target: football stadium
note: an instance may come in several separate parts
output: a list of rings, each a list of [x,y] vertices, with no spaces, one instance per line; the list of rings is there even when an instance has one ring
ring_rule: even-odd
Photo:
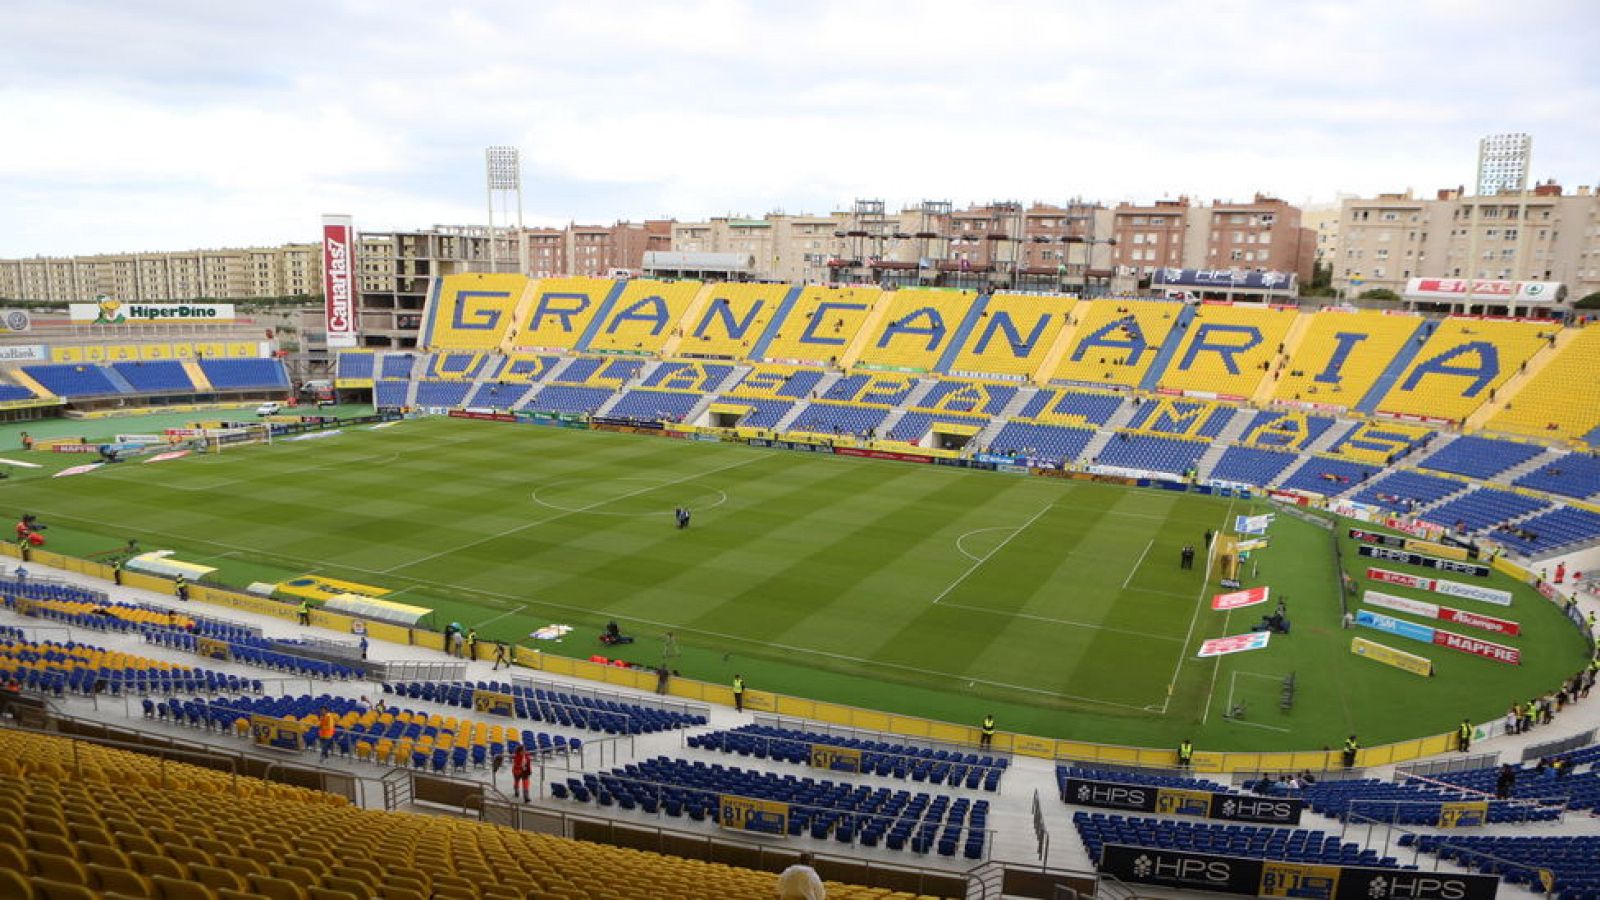
[[[242,320],[197,337],[38,322],[43,361],[6,363],[4,381],[3,490],[16,527],[0,589],[0,676],[7,680],[0,894],[24,897],[425,898],[773,896],[778,871],[808,861],[836,897],[1039,897],[1200,890],[1267,896],[1479,898],[1520,891],[1600,897],[1600,773],[1590,700],[1600,539],[1600,327],[1551,319],[1165,298],[833,285],[457,274],[431,277],[416,349],[343,349],[325,402],[303,405],[281,358]]]

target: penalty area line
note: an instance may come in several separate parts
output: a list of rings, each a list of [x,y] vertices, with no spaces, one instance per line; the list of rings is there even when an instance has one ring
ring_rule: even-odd
[[[506,611],[474,625],[473,628],[480,628],[514,615],[526,609],[529,604],[523,604]]]
[[[988,553],[977,560],[933,599],[932,604],[937,605],[957,587],[961,584],[986,562],[1000,552],[1008,544],[1041,517],[1055,505],[1053,501],[1041,509]]]

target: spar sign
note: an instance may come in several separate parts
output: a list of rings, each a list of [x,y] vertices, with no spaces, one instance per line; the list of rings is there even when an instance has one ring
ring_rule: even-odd
[[[1369,605],[1438,620],[1447,621],[1500,634],[1520,635],[1520,624],[1513,621],[1474,613],[1415,599],[1408,598],[1377,591],[1368,590],[1363,593],[1362,602]]]
[[[1368,579],[1385,583],[1443,594],[1464,599],[1474,600],[1504,606],[1511,606],[1513,596],[1507,591],[1446,580],[1397,572],[1375,567],[1369,567],[1366,574]]]
[[[323,220],[323,258],[325,301],[325,320],[328,346],[334,348],[354,348],[357,342],[356,286],[354,269],[353,222],[350,216],[324,215]]]
[[[1267,602],[1271,588],[1263,586],[1234,592],[1216,595],[1212,598],[1211,609],[1220,611],[1253,606]]]

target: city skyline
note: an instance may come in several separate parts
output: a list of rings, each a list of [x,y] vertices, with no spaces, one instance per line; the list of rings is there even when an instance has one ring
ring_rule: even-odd
[[[12,51],[0,64],[0,111],[16,136],[0,147],[0,257],[268,245],[311,237],[322,212],[349,212],[362,229],[482,223],[482,148],[500,142],[521,147],[528,225],[831,211],[868,196],[898,207],[925,199],[1046,201],[1246,200],[1259,191],[1303,206],[1355,195],[1472,185],[1478,138],[1512,130],[1534,135],[1531,180],[1594,185],[1600,82],[1587,62],[1600,22],[1583,2],[1532,0],[1511,20],[1489,2],[1265,4],[998,4],[978,16],[959,4],[782,4],[708,0],[637,8],[621,3],[486,5],[443,11],[420,4],[290,4],[264,9],[173,2],[153,9],[80,1],[12,13]]]

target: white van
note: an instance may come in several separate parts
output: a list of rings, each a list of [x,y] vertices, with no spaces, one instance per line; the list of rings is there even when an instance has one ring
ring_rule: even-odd
[[[268,402],[259,406],[256,410],[257,417],[264,417],[276,415],[281,411],[281,404],[277,402]]]

